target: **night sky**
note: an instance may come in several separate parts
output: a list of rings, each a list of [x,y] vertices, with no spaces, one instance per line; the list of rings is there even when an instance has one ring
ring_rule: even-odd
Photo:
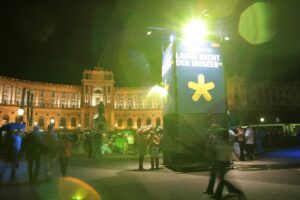
[[[218,0],[214,1],[204,0],[187,0],[183,1],[169,0],[118,0],[96,1],[56,0],[48,1],[44,0],[37,3],[30,3],[26,1],[15,1],[1,5],[1,29],[0,33],[1,67],[0,75],[36,81],[51,82],[80,85],[83,69],[89,69],[98,64],[103,67],[111,70],[115,73],[116,83],[120,86],[148,86],[160,83],[161,79],[161,40],[162,32],[155,32],[150,36],[145,35],[149,26],[164,27],[174,30],[178,29],[182,22],[192,16],[198,16],[203,10],[207,8],[210,19],[216,27],[222,27],[222,31],[230,36],[231,40],[223,44],[223,53],[224,63],[227,73],[243,75],[251,79],[290,81],[299,80],[300,56],[300,39],[299,35],[300,23],[300,13],[298,9],[300,5],[299,0],[286,0],[260,1],[264,2],[271,2],[272,8],[275,14],[272,25],[276,34],[272,39],[266,42],[254,45],[249,43],[238,33],[239,21],[242,12],[256,1],[244,0]]]

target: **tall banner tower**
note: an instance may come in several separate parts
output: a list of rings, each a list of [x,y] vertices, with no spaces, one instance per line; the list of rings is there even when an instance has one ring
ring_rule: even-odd
[[[218,123],[227,127],[226,118],[226,95],[224,73],[224,68],[221,55],[220,43],[202,40],[190,42],[182,39],[176,39],[169,42],[164,49],[163,56],[162,77],[164,86],[168,93],[164,106],[164,113],[163,111],[165,133],[163,143],[164,162],[167,167],[178,171],[205,166],[205,160],[204,156],[206,143],[209,127],[211,123]]]

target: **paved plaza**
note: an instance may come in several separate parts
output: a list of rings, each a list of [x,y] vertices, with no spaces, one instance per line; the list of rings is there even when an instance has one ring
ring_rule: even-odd
[[[41,170],[40,182],[35,185],[28,184],[27,167],[26,162],[22,162],[17,174],[18,180],[14,183],[8,182],[8,172],[3,176],[0,189],[0,199],[30,200],[80,199],[126,200],[133,200],[137,199],[150,200],[179,200],[212,199],[202,193],[206,186],[208,179],[208,171],[192,172],[175,172],[166,168],[161,164],[159,170],[153,170],[137,171],[137,157],[133,156],[114,156],[102,159],[95,159],[77,155],[72,158],[69,169],[68,177],[62,180],[57,166],[53,181],[48,182],[44,181]],[[299,178],[300,172],[300,148],[291,149],[273,152],[264,155],[254,161],[235,162],[235,168],[228,173],[228,178],[242,189],[246,194],[249,199],[270,199],[274,200],[278,199],[299,199],[300,193],[300,182]],[[145,163],[145,169],[150,169],[150,161],[148,156]]]

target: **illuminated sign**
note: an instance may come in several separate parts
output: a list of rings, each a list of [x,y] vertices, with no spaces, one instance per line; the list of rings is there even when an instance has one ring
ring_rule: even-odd
[[[207,41],[201,41],[191,44],[184,41],[177,41],[173,51],[168,52],[174,52],[174,65],[167,65],[168,61],[164,60],[163,68],[163,80],[167,82],[170,89],[173,88],[174,90],[173,94],[168,96],[168,102],[164,105],[168,108],[168,112],[185,113],[226,113],[226,102],[224,72],[220,50],[220,44]],[[165,75],[168,74],[166,68],[170,71],[169,76]],[[172,102],[172,106],[168,105]]]

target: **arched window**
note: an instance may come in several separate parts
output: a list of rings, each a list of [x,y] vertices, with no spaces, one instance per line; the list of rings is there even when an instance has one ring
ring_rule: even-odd
[[[44,127],[44,118],[42,117],[40,117],[38,123],[39,128],[40,127]]]
[[[76,127],[76,120],[73,116],[73,118],[71,118],[71,127]]]
[[[95,94],[99,94],[103,93],[102,89],[98,88],[97,87],[94,91]]]
[[[141,118],[138,118],[137,121],[137,127],[140,128],[142,124],[142,122]]]
[[[151,125],[151,119],[149,118],[147,118],[146,123],[146,125]]]
[[[118,127],[122,127],[122,119],[118,119]]]
[[[66,127],[66,120],[63,116],[60,120],[60,127]]]
[[[156,126],[161,126],[161,122],[160,118],[157,118],[156,121]]]
[[[132,118],[129,118],[127,121],[127,127],[130,128],[132,127]]]

